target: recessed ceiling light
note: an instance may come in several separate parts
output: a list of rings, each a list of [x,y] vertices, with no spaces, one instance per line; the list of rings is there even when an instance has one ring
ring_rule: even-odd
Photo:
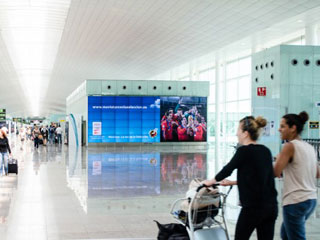
[[[298,23],[302,23],[304,21],[302,20],[297,20]]]

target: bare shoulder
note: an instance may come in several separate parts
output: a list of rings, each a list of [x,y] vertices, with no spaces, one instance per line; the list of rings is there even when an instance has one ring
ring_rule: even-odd
[[[292,156],[294,152],[294,144],[290,142],[287,143],[285,143],[283,147],[282,152],[288,154],[290,153]]]

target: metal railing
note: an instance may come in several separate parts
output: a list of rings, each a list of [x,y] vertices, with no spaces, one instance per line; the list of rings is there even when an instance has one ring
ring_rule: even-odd
[[[320,161],[320,139],[302,139],[307,142],[313,146],[315,150],[317,155],[318,161]]]

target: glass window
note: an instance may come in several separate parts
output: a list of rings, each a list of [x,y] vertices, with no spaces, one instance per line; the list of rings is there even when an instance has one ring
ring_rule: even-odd
[[[239,74],[238,76],[248,75],[251,74],[251,57],[247,57],[249,58],[246,58],[239,60]]]
[[[235,135],[237,130],[237,126],[235,122],[236,121],[226,121],[226,132],[227,136],[230,135]]]
[[[250,99],[251,97],[251,76],[245,76],[247,77],[243,77],[238,80],[239,81],[238,88],[239,100],[246,99]]]
[[[199,80],[202,81],[210,81],[212,83],[216,82],[215,81],[215,71],[214,69],[210,69],[199,73]]]
[[[227,64],[226,69],[226,79],[229,79],[237,77],[239,75],[238,66],[238,61],[237,61]]]
[[[237,96],[238,88],[237,80],[230,80],[232,81],[227,81],[226,84],[226,101],[232,101],[237,100]]]
[[[210,141],[210,137],[214,137],[216,133],[215,132],[215,113],[209,112],[208,115],[207,126],[208,138]],[[215,109],[215,105],[211,105],[213,106],[211,107]],[[214,140],[213,138],[212,140]]]
[[[213,59],[212,56],[209,57],[200,59],[198,63],[197,64],[198,67],[197,67],[199,71],[205,70],[210,68],[214,67],[215,63],[215,62],[211,60]]]
[[[236,113],[238,112],[238,103],[236,102],[228,102],[230,103],[226,103],[226,113]],[[228,114],[228,118],[229,120],[231,116],[234,116],[229,114]]]
[[[210,87],[210,93],[208,102],[211,103],[215,103],[215,93],[216,87],[215,89],[215,84],[211,84]]]
[[[208,112],[211,112],[209,113],[215,112],[215,105],[210,104],[209,106],[208,104]]]
[[[229,153],[233,154],[235,148],[229,147],[237,142],[236,133],[240,119],[251,114],[251,60],[252,62],[251,56],[225,63],[221,62],[219,66],[215,66],[214,58],[212,56],[208,57],[203,56],[199,59],[192,62],[181,65],[162,74],[156,77],[161,77],[161,80],[168,78],[183,80],[189,80],[210,81],[210,94],[207,99],[208,101],[208,117],[207,121],[208,141],[211,145],[216,141],[215,137],[217,133],[215,127],[218,124],[220,125],[220,143],[222,147],[219,150],[219,154],[222,154],[225,158]],[[216,110],[216,104],[220,104],[219,105],[220,123],[215,122]],[[290,44],[301,43],[305,40],[303,39],[295,39]],[[216,67],[218,67],[220,75],[218,79],[215,79],[216,75],[215,74]],[[219,91],[219,102],[216,103],[216,91]],[[219,80],[219,88],[217,89],[217,84],[216,80]]]
[[[239,111],[239,113],[244,114],[244,116],[251,114],[251,100],[246,100],[244,101],[239,101],[238,107]]]

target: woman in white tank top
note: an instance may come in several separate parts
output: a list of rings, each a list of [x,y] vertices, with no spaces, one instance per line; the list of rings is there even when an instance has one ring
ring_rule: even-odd
[[[305,228],[305,223],[314,210],[317,204],[317,193],[316,178],[320,178],[319,168],[315,151],[311,145],[301,140],[300,135],[303,129],[304,124],[308,121],[309,117],[306,112],[301,112],[299,115],[295,114],[288,114],[282,117],[279,130],[282,140],[289,141],[284,146],[277,158],[274,168],[275,177],[280,177],[283,172],[283,195],[282,199],[283,211],[283,222],[281,228],[281,238],[285,240],[287,239],[292,240],[306,239]]]

